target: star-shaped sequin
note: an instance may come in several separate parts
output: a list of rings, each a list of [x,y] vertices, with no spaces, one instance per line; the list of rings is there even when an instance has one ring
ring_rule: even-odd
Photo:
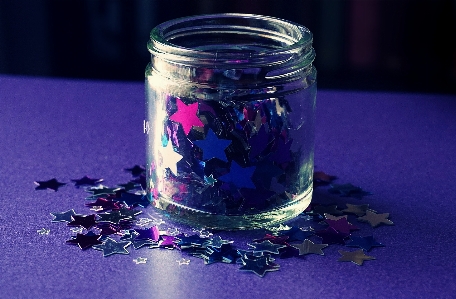
[[[37,233],[41,235],[49,235],[50,231],[51,230],[44,228],[40,228],[42,229],[37,230]]]
[[[84,204],[88,207],[93,207],[91,208],[98,207],[97,211],[116,210],[120,209],[120,205],[121,206],[119,202],[108,199],[103,198],[99,197],[101,198],[97,198],[95,202]]]
[[[136,177],[142,174],[145,174],[145,168],[142,168],[144,167],[137,165],[135,165],[131,168],[125,168],[124,170],[131,173],[132,175],[132,176]]]
[[[313,181],[314,187],[326,185],[330,184],[333,180],[337,179],[337,177],[335,176],[329,175],[324,172],[320,171],[315,171],[313,177]]]
[[[204,125],[197,115],[198,109],[198,104],[197,102],[187,105],[179,99],[176,100],[177,108],[177,112],[176,112],[168,118],[173,121],[177,122],[181,124],[184,131],[185,135],[188,135],[193,126],[200,127],[204,127]]]
[[[207,244],[207,246],[215,247],[216,248],[220,248],[224,245],[226,244],[230,244],[234,242],[235,241],[224,240],[219,236],[213,236],[215,237],[211,238]]]
[[[74,215],[72,216],[74,220],[68,223],[67,225],[70,226],[80,226],[86,228],[84,229],[88,229],[96,225],[96,215],[94,214],[90,215]]]
[[[180,260],[176,260],[176,261],[180,267],[181,264],[182,265],[189,265],[190,261],[189,259],[181,258]]]
[[[167,145],[161,149],[161,154],[164,168],[169,168],[174,175],[177,175],[177,162],[179,162],[183,157],[183,156],[177,153],[174,149],[171,141],[168,141]]]
[[[299,255],[313,254],[324,255],[322,249],[330,245],[326,244],[316,244],[309,240],[310,239],[305,239],[303,243],[299,244],[295,244],[291,245],[293,247],[299,249]]]
[[[98,222],[107,222],[115,224],[119,224],[120,221],[125,220],[131,220],[131,218],[132,217],[123,215],[118,211],[114,211],[116,212],[104,213],[98,214],[99,217]]]
[[[135,230],[138,235],[136,237],[137,240],[143,239],[147,239],[155,241],[158,241],[160,236],[160,233],[157,226],[154,226],[149,228],[143,229],[137,229]]]
[[[102,182],[104,180],[102,179],[93,179],[86,176],[85,176],[80,179],[72,179],[71,181],[75,183],[75,187],[88,186],[94,186]]]
[[[58,191],[58,188],[67,184],[65,183],[58,182],[54,177],[53,179],[46,181],[37,181],[33,182],[38,186],[34,189],[37,190],[41,190],[50,189],[56,191]]]
[[[239,268],[239,270],[252,272],[260,277],[264,276],[266,272],[275,271],[279,270],[279,265],[272,263],[271,262],[267,256],[263,256],[261,257],[250,259],[251,258],[242,257],[241,259],[243,266]]]
[[[77,233],[76,237],[66,241],[67,245],[68,244],[78,245],[81,250],[84,250],[90,248],[94,245],[103,244],[100,240],[101,235],[93,233],[94,232],[89,232],[86,234]]]
[[[248,246],[253,247],[253,252],[261,252],[266,253],[264,252],[275,254],[279,254],[279,249],[287,247],[287,245],[275,244],[268,240],[266,240],[260,243],[256,243],[252,244],[248,243]]]
[[[331,227],[326,228],[328,229],[317,231],[316,234],[318,237],[322,238],[322,243],[331,244],[338,244],[345,245],[345,241],[343,240],[349,235],[339,232]]]
[[[140,206],[144,208],[145,208],[151,203],[145,194],[137,194],[126,192],[122,193],[121,197],[117,199],[123,202],[130,207]]]
[[[71,216],[76,215],[75,211],[72,209],[69,210],[64,212],[59,213],[55,212],[54,213],[50,213],[53,217],[54,215],[54,219],[51,220],[51,222],[71,222],[75,219]]]
[[[255,171],[255,167],[249,167],[243,168],[238,164],[234,161],[232,161],[229,173],[222,175],[219,179],[225,182],[229,182],[233,184],[238,188],[244,187],[247,188],[255,188],[255,185],[253,183],[251,178],[254,171]]]
[[[280,232],[280,235],[288,236],[289,237],[287,241],[290,242],[299,241],[303,241],[314,234],[314,232],[310,231],[306,231],[301,229],[297,227],[292,227],[288,230],[285,230]]]
[[[339,250],[338,252],[342,255],[339,259],[338,261],[343,262],[352,262],[358,265],[362,265],[364,261],[369,260],[374,260],[375,258],[371,256],[367,256],[362,249],[358,249],[360,250],[352,251],[347,251]]]
[[[369,208],[369,204],[356,205],[352,204],[346,203],[347,208],[343,210],[342,211],[346,213],[358,215],[356,216],[363,216],[365,215],[367,210],[371,210]],[[371,211],[373,211],[372,209]]]
[[[97,187],[92,187],[87,189],[87,192],[92,193],[92,196],[91,196],[86,199],[94,199],[108,195],[115,195],[116,193],[116,192],[121,190],[121,188],[109,188],[105,186],[101,185]]]
[[[147,263],[148,258],[139,257],[135,259],[133,259],[133,262],[136,264],[143,264]]]
[[[226,155],[224,151],[228,146],[231,142],[231,140],[227,140],[218,138],[216,134],[210,129],[209,129],[204,140],[195,140],[194,142],[197,146],[203,150],[203,160],[207,160],[213,158],[217,158],[222,160],[227,161]]]
[[[349,242],[345,245],[348,247],[358,247],[366,251],[370,251],[373,247],[382,247],[386,246],[374,240],[373,236],[360,237],[358,236],[351,236]]]
[[[103,242],[104,243],[92,246],[92,248],[103,251],[103,256],[106,257],[115,254],[129,254],[128,250],[126,248],[132,243],[129,241],[122,241],[118,242],[111,238],[107,237]]]
[[[342,218],[337,220],[327,219],[325,221],[329,226],[340,232],[347,235],[351,233],[351,231],[360,229],[347,221],[347,218]]]
[[[364,196],[368,195],[372,195],[372,193],[364,191],[359,187],[357,187],[349,183],[347,184],[333,184],[328,190],[329,193],[338,194],[342,197],[354,197],[360,199]]]
[[[364,222],[368,222],[372,227],[376,227],[380,225],[381,224],[389,225],[393,225],[394,224],[391,220],[387,219],[389,217],[389,213],[386,213],[378,214],[367,209],[366,214],[367,215],[358,218],[357,217],[358,221]]]

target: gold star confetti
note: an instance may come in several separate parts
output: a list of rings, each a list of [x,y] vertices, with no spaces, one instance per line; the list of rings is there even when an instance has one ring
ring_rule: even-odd
[[[343,262],[347,261],[352,262],[358,265],[362,265],[364,261],[368,260],[372,260],[376,259],[374,257],[365,255],[363,249],[358,249],[360,250],[352,251],[345,251],[341,250],[337,251],[343,256],[341,257],[340,257],[338,261]]]

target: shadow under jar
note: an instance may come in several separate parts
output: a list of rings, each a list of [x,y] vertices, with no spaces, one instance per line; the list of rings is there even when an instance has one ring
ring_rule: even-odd
[[[313,65],[315,53],[312,47],[312,35],[306,27],[283,20],[265,16],[242,14],[216,14],[187,17],[162,23],[152,30],[148,44],[151,60],[146,70],[146,110],[145,131],[147,135],[147,193],[152,204],[173,219],[193,226],[224,230],[260,228],[280,223],[296,216],[310,204],[313,189],[314,123],[316,88],[316,71]]]

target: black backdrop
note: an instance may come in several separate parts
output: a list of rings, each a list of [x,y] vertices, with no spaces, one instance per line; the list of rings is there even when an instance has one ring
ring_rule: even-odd
[[[144,69],[149,59],[146,44],[150,30],[159,23],[173,18],[204,13],[237,12],[261,14],[283,18],[305,25],[314,33],[314,46],[317,53],[316,64],[320,88],[388,90],[423,92],[456,93],[456,0],[229,0],[33,0],[0,0],[0,73],[26,75],[124,80],[143,80]]]

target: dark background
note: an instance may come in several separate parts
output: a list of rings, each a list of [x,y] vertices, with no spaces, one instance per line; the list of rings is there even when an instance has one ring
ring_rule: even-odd
[[[146,44],[150,30],[156,25],[169,19],[196,14],[230,12],[254,13],[279,17],[305,25],[314,33],[314,45],[317,55],[315,63],[318,71],[319,88],[451,93],[456,95],[456,0],[243,0],[127,0],[79,0],[0,0],[0,73],[41,76],[143,81],[145,67],[149,59]]]

